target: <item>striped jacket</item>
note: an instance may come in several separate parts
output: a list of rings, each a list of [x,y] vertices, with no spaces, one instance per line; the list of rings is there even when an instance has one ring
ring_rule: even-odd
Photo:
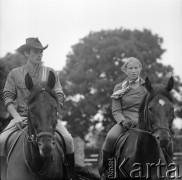
[[[60,105],[63,106],[63,101],[64,103],[65,96],[63,92],[62,87],[60,83],[59,79],[55,71],[51,68],[40,65],[34,75],[31,75],[31,73],[30,69],[26,63],[26,65],[14,69],[8,74],[3,92],[3,97],[6,107],[10,104],[14,103],[17,110],[17,112],[22,116],[27,116],[27,103],[28,97],[30,93],[28,89],[26,88],[25,83],[25,75],[26,75],[28,71],[29,73],[32,78],[34,85],[42,81],[47,81],[48,76],[50,71],[54,72],[54,73],[56,77],[56,81],[55,85],[53,89],[57,95],[59,102]]]

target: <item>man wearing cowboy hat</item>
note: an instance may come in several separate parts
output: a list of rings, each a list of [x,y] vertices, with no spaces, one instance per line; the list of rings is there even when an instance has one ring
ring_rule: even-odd
[[[61,109],[65,98],[58,76],[52,68],[46,67],[42,65],[42,60],[43,52],[48,46],[47,44],[44,48],[38,38],[27,38],[26,43],[18,48],[17,51],[23,55],[27,58],[27,63],[23,66],[11,70],[7,77],[3,93],[4,102],[10,114],[12,115],[13,119],[6,128],[7,130],[2,133],[0,137],[0,141],[1,149],[0,156],[3,156],[4,150],[2,144],[4,144],[7,138],[17,127],[15,126],[9,129],[8,128],[16,124],[22,124],[25,119],[26,119],[27,115],[27,100],[30,93],[28,89],[26,88],[24,79],[26,74],[29,73],[33,81],[34,85],[42,81],[46,81],[51,70],[54,73],[56,78],[56,83],[53,89],[57,95],[59,103]],[[73,139],[71,135],[58,119],[57,128],[62,134],[65,140],[66,148],[66,158],[68,162],[68,170],[71,177],[74,169],[74,150]]]

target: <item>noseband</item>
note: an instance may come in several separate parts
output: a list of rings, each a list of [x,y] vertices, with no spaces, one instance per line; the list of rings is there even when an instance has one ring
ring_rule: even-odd
[[[153,129],[151,133],[153,134],[154,133],[159,130],[164,130],[168,131],[171,136],[171,130],[170,132],[169,128],[163,127],[158,127],[154,129]]]

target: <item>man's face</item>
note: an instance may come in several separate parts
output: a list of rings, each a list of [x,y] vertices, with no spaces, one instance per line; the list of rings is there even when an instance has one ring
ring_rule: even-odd
[[[28,59],[28,61],[29,61],[35,64],[40,64],[42,59],[43,54],[43,50],[32,48],[31,48],[29,53],[26,53],[26,55]]]

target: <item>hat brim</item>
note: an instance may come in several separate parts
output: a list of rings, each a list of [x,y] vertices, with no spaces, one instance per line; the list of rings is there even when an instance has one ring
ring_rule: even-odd
[[[29,45],[25,45],[27,44],[20,46],[17,50],[19,53],[24,54],[24,52],[28,49],[34,48],[35,49],[45,50],[48,46],[48,44],[44,47],[40,47]]]

